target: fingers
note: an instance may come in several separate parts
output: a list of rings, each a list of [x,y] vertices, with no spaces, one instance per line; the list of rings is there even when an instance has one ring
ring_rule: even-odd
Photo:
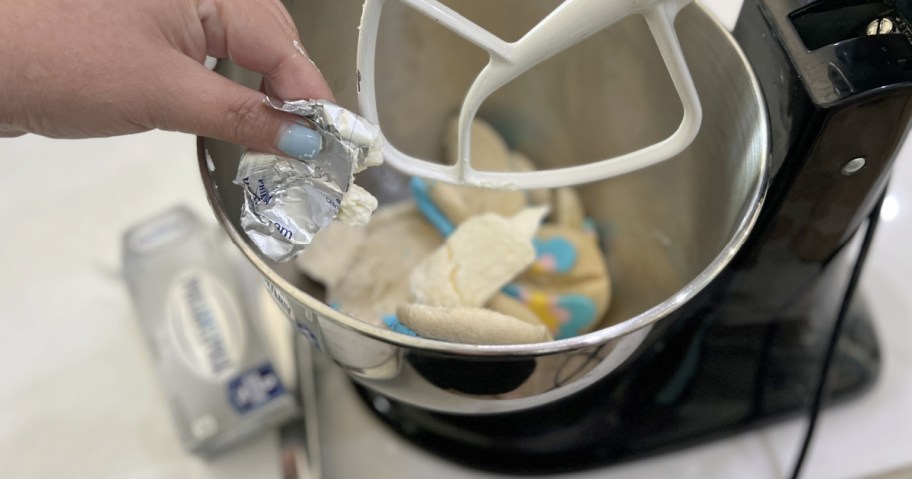
[[[319,98],[333,100],[332,93],[318,69],[309,58],[300,43],[298,34],[292,19],[279,0],[251,0],[247,1],[213,0],[199,7],[209,55],[222,58],[229,57],[241,67],[263,74],[270,92],[275,92],[281,99],[288,100]]]
[[[264,104],[265,94],[242,86],[206,69],[188,57],[176,54],[171,62],[174,81],[167,82],[159,89],[154,102],[155,109],[146,114],[148,127],[187,132],[239,144],[264,152],[280,153],[301,159],[311,158],[321,148],[321,138],[319,134],[297,122],[294,116],[277,111]]]

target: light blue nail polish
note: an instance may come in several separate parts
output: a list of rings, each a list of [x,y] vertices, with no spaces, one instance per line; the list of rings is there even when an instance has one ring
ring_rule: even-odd
[[[322,137],[318,132],[299,124],[295,123],[287,126],[280,136],[277,145],[278,149],[290,156],[302,160],[312,158],[319,152],[322,146]]]

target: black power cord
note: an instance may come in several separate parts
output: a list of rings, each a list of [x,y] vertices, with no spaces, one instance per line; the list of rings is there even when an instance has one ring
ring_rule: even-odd
[[[856,290],[865,260],[880,218],[880,209],[886,194],[886,189],[868,218],[868,226],[842,302],[827,345],[809,414],[809,420],[798,457],[792,472],[791,479],[798,479],[800,475],[810,447],[820,411],[826,398],[825,394],[830,367],[839,341],[850,305]]]

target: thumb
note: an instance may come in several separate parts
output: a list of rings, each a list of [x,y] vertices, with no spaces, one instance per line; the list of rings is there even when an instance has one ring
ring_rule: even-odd
[[[265,104],[265,94],[238,84],[206,68],[187,57],[180,56],[177,60],[180,66],[166,87],[160,90],[161,95],[149,123],[156,128],[185,132],[243,145],[259,151],[283,154],[300,159],[310,158],[320,150],[322,141],[321,135],[307,126],[301,119],[293,115],[277,111]]]

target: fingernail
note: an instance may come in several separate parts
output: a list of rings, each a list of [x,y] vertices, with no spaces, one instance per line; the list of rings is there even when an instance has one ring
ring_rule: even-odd
[[[322,137],[318,132],[297,123],[291,123],[286,126],[279,137],[277,146],[279,150],[288,155],[302,160],[314,157],[321,150],[322,144]]]

